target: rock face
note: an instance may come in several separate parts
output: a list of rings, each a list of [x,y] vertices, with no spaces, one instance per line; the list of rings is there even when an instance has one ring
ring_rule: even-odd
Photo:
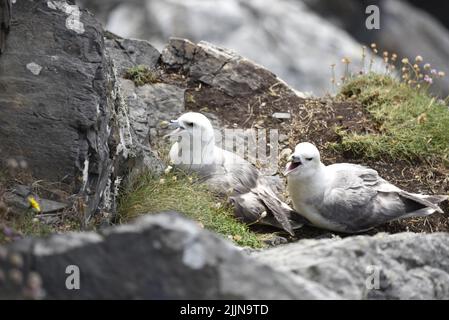
[[[352,72],[358,72],[361,67],[361,44],[368,45],[372,42],[377,42],[379,48],[412,58],[420,54],[436,67],[448,72],[445,58],[448,54],[447,44],[449,33],[435,18],[404,1],[396,0],[379,0],[371,1],[352,0],[341,2],[322,0],[286,0],[271,2],[260,0],[210,0],[192,1],[174,0],[170,1],[158,0],[78,0],[99,15],[107,29],[124,37],[134,37],[148,40],[161,50],[167,38],[173,36],[191,39],[195,42],[203,40],[225,47],[231,48],[273,71],[295,88],[302,91],[312,91],[319,94],[332,89],[330,82],[331,73],[329,65],[337,63],[337,79],[344,74],[340,59],[345,56],[351,59]],[[368,5],[376,5],[380,7],[381,17],[381,30],[366,30],[365,23],[367,16],[365,10]],[[445,4],[437,4],[419,1],[410,1],[423,6],[432,6],[439,16],[445,17]],[[436,92],[445,95],[449,94],[448,87],[449,79],[435,84]]]
[[[46,240],[26,240],[19,242],[8,248],[0,248],[0,270],[5,276],[3,282],[7,285],[0,286],[0,298],[30,297],[30,277],[39,279],[39,288],[33,287],[35,293],[39,293],[38,298],[57,299],[255,299],[339,299],[338,295],[311,281],[275,271],[270,267],[256,262],[226,241],[200,228],[195,224],[173,213],[142,217],[132,225],[125,225],[106,230],[101,234],[87,233],[53,236]],[[76,280],[67,277],[76,273],[72,270],[80,270],[79,290],[67,290],[66,283],[76,285]]]
[[[0,298],[82,299],[327,299],[449,299],[449,234],[418,234],[406,233],[393,235],[361,236],[338,239],[306,240],[261,251],[247,253],[173,212],[144,216],[132,224],[108,229],[99,234],[87,233],[55,235],[47,239],[31,239],[19,241],[8,247],[0,247]],[[79,270],[79,290],[69,290],[65,287],[78,284],[74,277]]]
[[[114,137],[117,127],[114,116],[115,110],[115,98],[111,95],[114,81],[105,51],[102,28],[91,14],[70,5],[64,1],[33,1],[33,5],[26,1],[17,1],[13,6],[13,25],[9,34],[7,48],[0,58],[0,158],[3,163],[11,158],[25,160],[34,178],[54,182],[63,182],[70,193],[81,195],[87,206],[88,216],[102,206],[105,195],[115,178],[114,166],[117,161],[115,152],[120,142]],[[113,206],[115,201],[111,198],[107,201]]]
[[[157,172],[162,166],[150,147],[144,131],[145,123],[140,127],[139,109],[131,103],[134,92],[128,90],[130,81],[122,79],[123,71],[139,63],[154,67],[159,61],[160,53],[146,42],[120,39],[105,41],[103,29],[92,15],[65,1],[50,1],[36,0],[32,6],[22,0],[13,4],[14,22],[8,38],[7,50],[0,56],[0,158],[2,166],[11,161],[25,163],[33,179],[58,184],[66,194],[73,195],[70,199],[57,199],[70,202],[79,200],[84,215],[88,218],[97,211],[115,212],[117,191],[124,178],[147,169]],[[160,106],[159,101],[168,99],[160,92],[152,88],[153,101],[148,103],[151,107]],[[148,114],[149,121],[157,122],[158,114]],[[183,99],[182,89],[174,93],[177,99]]]
[[[158,122],[174,113],[179,113],[183,111],[183,91],[174,89],[158,90],[156,85],[148,84],[138,88],[131,80],[125,79],[125,75],[128,69],[142,65],[154,71],[158,66],[160,54],[152,45],[145,41],[113,38],[106,39],[106,47],[113,66],[115,76],[117,80],[116,85],[117,94],[123,111],[121,115],[122,122],[121,124],[124,149],[129,159],[127,163],[129,178],[132,179],[144,170],[149,170],[155,172],[161,171],[162,164],[151,148],[150,143]],[[165,116],[158,111],[162,109],[166,112]],[[169,103],[174,99],[175,103]]]
[[[269,2],[261,0],[249,0],[190,1],[176,0],[172,1],[150,0],[116,1],[94,0],[96,1],[79,1],[96,13],[100,14],[106,29],[126,38],[130,37],[148,40],[161,50],[169,36],[188,38],[195,42],[203,40],[223,47],[232,48],[251,60],[263,65],[300,91],[313,91],[318,94],[331,90],[330,76],[331,72],[330,67],[331,63],[337,63],[337,75],[343,74],[343,66],[337,62],[344,56],[348,56],[358,68],[361,58],[361,47],[346,32],[339,29],[307,8],[301,1],[283,1]]]
[[[328,289],[348,299],[449,299],[449,235],[445,233],[425,234],[402,233],[393,235],[379,234],[373,237],[365,236],[350,237],[343,239],[315,240],[306,240],[261,252],[254,253],[253,257],[260,262],[269,264],[280,271],[285,272],[320,283]]]

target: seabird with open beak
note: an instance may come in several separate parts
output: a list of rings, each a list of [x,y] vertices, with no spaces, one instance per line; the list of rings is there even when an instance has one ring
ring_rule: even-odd
[[[447,195],[435,195],[431,196],[411,193],[404,191],[381,178],[375,170],[357,164],[342,163],[326,166],[321,162],[319,150],[312,143],[299,143],[289,160],[284,174],[287,175],[288,189],[295,210],[316,226],[329,230],[346,233],[355,233],[365,231],[390,221],[401,218],[426,216],[438,212],[442,213],[439,203],[448,199]]]
[[[281,200],[270,187],[269,183],[252,164],[235,154],[216,146],[214,130],[208,118],[201,113],[189,112],[184,114],[170,123],[177,128],[170,136],[182,136],[180,141],[174,143],[170,151],[170,158],[173,164],[181,169],[197,173],[201,180],[205,182],[211,190],[220,194],[229,196],[230,202],[234,205],[236,217],[248,224],[263,224],[273,226],[284,230],[293,235],[293,230],[302,227],[306,220],[295,213],[293,209]]]

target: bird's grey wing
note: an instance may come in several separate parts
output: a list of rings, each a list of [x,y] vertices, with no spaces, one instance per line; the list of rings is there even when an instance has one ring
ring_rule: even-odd
[[[257,170],[253,166],[249,164],[237,165],[227,165],[219,164],[208,167],[203,167],[197,171],[202,181],[208,184],[211,189],[221,194],[242,194],[250,192],[256,185],[259,174]]]
[[[319,211],[328,219],[335,222],[344,228],[348,232],[357,232],[366,230],[392,220],[407,216],[414,212],[418,214],[422,213],[426,205],[411,198],[408,194],[381,178],[375,170],[357,165],[345,166],[331,168],[335,177],[334,182],[326,191]]]
[[[269,210],[275,219],[278,226],[285,230],[292,235],[294,234],[293,230],[301,228],[304,224],[310,224],[310,222],[295,211],[288,205],[278,197],[268,185],[262,184],[258,184],[254,191]]]

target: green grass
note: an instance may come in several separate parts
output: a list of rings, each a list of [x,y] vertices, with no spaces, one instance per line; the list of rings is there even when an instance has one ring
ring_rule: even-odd
[[[234,217],[232,207],[227,205],[210,192],[204,184],[196,183],[194,177],[185,174],[181,172],[163,174],[164,183],[160,181],[161,177],[148,174],[142,176],[124,191],[119,206],[119,211],[120,223],[125,223],[140,215],[148,213],[154,213],[173,210],[179,212],[196,221],[205,228],[222,235],[226,238],[230,238],[239,245],[255,248],[259,248],[263,246],[261,239],[244,224],[238,221]]]
[[[449,161],[449,111],[447,106],[433,97],[424,89],[413,88],[388,76],[369,74],[351,79],[343,85],[340,95],[345,99],[351,97],[363,105],[372,118],[378,124],[379,132],[374,134],[360,134],[344,132],[339,132],[342,138],[342,142],[334,146],[338,149],[345,151],[350,151],[357,155],[374,159],[382,158],[386,156],[392,159],[404,159],[408,161],[437,161],[447,165]]]
[[[20,238],[27,237],[45,237],[57,233],[61,233],[69,231],[81,231],[81,226],[79,221],[73,217],[64,218],[58,225],[49,225],[42,221],[38,217],[39,215],[30,210],[29,211],[12,214],[7,218],[0,216],[0,244],[8,243],[16,240],[16,237]],[[6,228],[12,231],[12,235],[6,234],[5,233]]]
[[[29,212],[13,219],[11,219],[4,224],[6,225],[2,227],[0,231],[0,244],[7,243],[15,239],[14,237],[10,237],[4,234],[3,229],[4,227],[11,229],[14,235],[18,235],[21,237],[31,236],[42,237],[47,236],[55,232],[52,227],[43,223],[39,221],[34,220],[36,214]]]
[[[124,76],[124,78],[131,80],[135,83],[136,86],[142,86],[146,84],[151,84],[156,83],[158,82],[157,75],[145,65],[138,65],[127,70]]]

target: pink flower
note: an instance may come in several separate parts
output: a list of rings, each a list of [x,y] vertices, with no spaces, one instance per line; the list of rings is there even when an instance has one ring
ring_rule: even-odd
[[[429,84],[432,84],[433,83],[433,79],[427,75],[425,75],[423,80]]]

